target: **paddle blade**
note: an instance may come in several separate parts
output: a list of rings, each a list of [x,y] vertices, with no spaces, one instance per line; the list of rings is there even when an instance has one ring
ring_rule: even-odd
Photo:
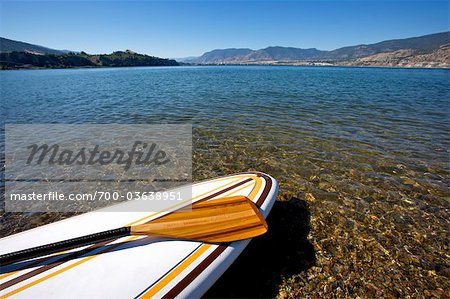
[[[131,235],[150,235],[187,240],[191,240],[214,243],[235,241],[254,237],[265,233],[268,229],[266,221],[252,201],[243,196],[237,196],[233,197],[223,198],[193,204],[191,212],[174,212],[161,217],[144,224],[131,227]]]

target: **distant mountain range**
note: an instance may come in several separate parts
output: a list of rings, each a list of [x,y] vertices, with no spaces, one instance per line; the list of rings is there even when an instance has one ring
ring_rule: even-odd
[[[356,66],[405,67],[427,67],[450,68],[450,31],[416,37],[383,41],[375,44],[350,46],[328,51],[319,50],[315,48],[303,49],[299,48],[275,46],[257,50],[242,48],[219,49],[208,52],[199,57],[192,57],[176,60],[191,64],[252,64],[275,65],[333,65]],[[4,38],[0,38],[0,68],[61,67],[73,67],[130,66],[179,65],[177,61],[139,54],[128,50],[124,52],[118,51],[111,54],[92,55],[65,50],[58,50]]]
[[[65,54],[71,52],[75,51],[63,50],[57,50],[37,45],[27,43],[19,41],[12,40],[0,37],[0,53],[18,52],[22,52],[36,54],[54,54],[56,55],[61,54]]]
[[[324,51],[313,48],[306,49],[276,46],[258,50],[254,50],[246,48],[236,49],[237,48],[215,50],[204,53],[201,57],[187,59],[181,61],[197,64],[309,64],[313,63],[320,64],[347,64],[352,61],[356,62],[360,59],[365,58],[365,64],[370,65],[370,57],[382,53],[394,53],[393,56],[399,58],[397,51],[403,51],[401,57],[410,57],[410,63],[415,60],[409,56],[416,56],[421,55],[423,62],[427,63],[426,59],[437,59],[437,61],[429,61],[431,66],[444,67],[450,67],[450,62],[441,55],[446,53],[446,46],[450,44],[450,31],[422,36],[402,39],[389,40],[367,45],[363,44],[354,46],[350,46],[337,49],[330,51]],[[373,58],[382,66],[382,57],[378,56]],[[395,61],[388,62],[395,66]],[[430,55],[434,52],[440,52],[435,55]]]

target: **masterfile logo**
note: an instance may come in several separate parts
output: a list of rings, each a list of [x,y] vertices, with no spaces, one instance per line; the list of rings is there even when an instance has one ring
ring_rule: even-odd
[[[57,143],[50,146],[47,144],[37,145],[39,144],[33,144],[27,147],[31,151],[26,164],[31,165],[32,163],[39,164],[43,163],[65,165],[93,165],[97,164],[102,165],[106,165],[115,163],[123,165],[125,171],[128,171],[133,163],[137,165],[148,165],[153,164],[157,166],[165,164],[170,161],[165,151],[161,150],[157,150],[157,144],[153,142],[150,146],[146,143],[141,141],[135,141],[130,151],[125,151],[118,149],[112,150],[101,150],[100,145],[96,144],[91,150],[84,147],[77,149],[62,149]]]
[[[67,212],[92,210],[115,203],[123,201],[156,199],[151,203],[141,206],[139,210],[143,208],[147,211],[158,211],[165,207],[165,203],[176,198],[190,198],[190,188],[185,188],[184,193],[170,194],[160,193],[191,182],[192,174],[192,128],[191,124],[173,125],[169,124],[161,125],[95,125],[91,124],[75,125],[41,125],[6,125],[5,194],[7,210],[13,212],[63,211]],[[50,194],[58,194],[58,196],[47,196]]]

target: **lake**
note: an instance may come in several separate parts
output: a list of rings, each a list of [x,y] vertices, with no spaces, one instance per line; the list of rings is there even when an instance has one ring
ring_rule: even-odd
[[[450,70],[365,68],[255,66],[213,66],[209,67],[179,67],[25,70],[0,72],[2,105],[2,131],[5,123],[109,123],[132,124],[193,123],[193,178],[197,180],[248,170],[257,170],[269,173],[280,182],[280,201],[300,201],[306,203],[311,214],[310,241],[315,248],[316,265],[281,282],[280,292],[308,279],[311,274],[316,284],[326,281],[332,274],[344,288],[358,281],[363,296],[369,289],[367,278],[374,271],[385,273],[373,278],[372,282],[386,294],[406,295],[402,289],[442,288],[450,271],[446,248],[449,223]],[[44,214],[26,215],[2,212],[1,236],[66,217],[65,215]],[[432,280],[426,278],[428,271],[434,271]],[[329,268],[331,272],[320,276],[321,270]],[[341,266],[337,273],[331,264]],[[352,283],[343,279],[352,275]]]

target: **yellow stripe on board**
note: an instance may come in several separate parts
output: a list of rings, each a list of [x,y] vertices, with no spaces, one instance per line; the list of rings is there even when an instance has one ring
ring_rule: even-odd
[[[54,272],[35,281],[29,283],[0,297],[2,298],[6,298],[18,293],[35,285],[46,280],[77,266],[94,258],[99,254],[107,251],[112,248],[106,248],[103,252],[103,250],[96,254],[88,257],[83,258],[77,262]],[[219,187],[215,188],[197,196],[191,199],[191,201],[204,196],[217,190],[221,189],[239,181],[245,178],[249,178],[255,175],[244,175],[239,177],[239,178]],[[162,211],[155,213],[126,225],[124,226],[130,226],[136,223],[144,220],[163,212],[182,204],[181,202],[177,204]],[[245,183],[242,187],[232,191],[229,195],[233,194],[247,187]],[[124,241],[127,242],[133,240],[140,236],[133,236]],[[230,179],[230,177],[219,179],[216,180],[219,181]]]
[[[14,271],[10,272],[0,275],[0,280],[1,280],[21,271],[26,270],[26,269],[21,269]],[[68,250],[64,251],[52,254],[48,257],[56,256],[57,255],[61,255],[66,253],[70,251],[71,250]],[[39,263],[34,266],[36,267],[40,266],[39,265]],[[29,269],[28,267],[27,265],[27,270],[28,268]],[[33,266],[32,268],[34,268]]]
[[[0,279],[2,279],[10,276],[23,270],[17,270],[15,271],[14,271],[0,275]]]
[[[114,248],[108,247],[91,256],[84,258],[81,260],[66,267],[56,271],[48,275],[43,277],[23,286],[16,289],[0,297],[3,298],[7,298],[20,292],[48,279],[77,266],[86,262],[94,258],[98,255]],[[125,242],[117,243],[116,242],[117,246],[119,246],[123,244],[123,243],[131,241],[140,237],[141,236],[134,236],[126,239]]]
[[[200,246],[193,254],[179,265],[179,266],[166,276],[160,281],[152,288],[140,297],[141,298],[150,298],[153,296],[169,283],[178,275],[189,266],[199,257],[207,250],[213,245],[207,244],[203,244],[205,245]]]
[[[188,265],[182,269],[178,271],[177,272],[178,268],[176,268],[172,271],[176,271],[177,274],[173,276],[171,274],[170,279],[164,279],[165,284],[159,283],[157,284],[151,288],[139,298],[149,298],[156,294],[160,291],[168,284],[180,273],[190,265]],[[253,201],[258,193],[261,187],[262,183],[262,178],[260,177],[256,177],[252,179],[254,179],[255,183],[251,192],[248,197],[250,199]],[[243,186],[239,188],[228,194],[228,196],[232,195],[244,189],[249,187],[244,185],[246,185],[245,183]],[[202,248],[206,246],[211,246],[208,244],[204,244],[197,249],[198,250],[202,250]],[[195,261],[195,258],[194,260],[190,260],[190,264],[191,263]]]
[[[253,189],[249,195],[248,198],[252,200],[253,201],[256,197],[261,188],[262,183],[262,179],[261,177],[257,177],[257,179],[255,179],[255,185]]]

